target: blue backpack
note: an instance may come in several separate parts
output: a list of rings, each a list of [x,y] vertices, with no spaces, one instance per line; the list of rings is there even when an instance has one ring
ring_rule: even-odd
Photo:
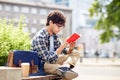
[[[21,63],[28,62],[26,63],[30,63],[30,68],[29,72],[30,74],[28,75],[33,76],[46,75],[46,73],[44,71],[44,61],[43,63],[42,59],[39,58],[38,53],[34,51],[30,51],[18,50],[14,50],[10,52],[8,56],[8,60],[7,63],[8,67],[21,67]]]

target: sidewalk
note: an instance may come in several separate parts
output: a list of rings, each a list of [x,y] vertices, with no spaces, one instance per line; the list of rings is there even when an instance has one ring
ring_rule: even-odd
[[[116,59],[113,63],[112,59],[105,58],[101,58],[96,61],[96,58],[83,58],[83,62],[80,62],[80,60],[78,61],[74,69],[72,70],[78,73],[80,75],[76,78],[72,80],[120,80],[120,75],[119,77],[120,71],[120,59]]]
[[[86,66],[117,66],[115,67],[119,66],[120,68],[120,58],[116,58],[113,62],[113,59],[107,58],[98,58],[100,59],[92,58],[83,58],[82,62],[80,62],[80,59],[77,63],[77,65]]]

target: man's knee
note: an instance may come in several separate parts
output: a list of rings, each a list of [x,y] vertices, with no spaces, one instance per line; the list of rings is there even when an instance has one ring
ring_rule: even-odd
[[[77,57],[80,58],[80,53],[78,51],[74,50],[72,54]]]

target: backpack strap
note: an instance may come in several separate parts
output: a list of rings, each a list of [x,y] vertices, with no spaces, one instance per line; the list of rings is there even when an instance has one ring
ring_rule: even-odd
[[[31,73],[37,73],[38,71],[38,65],[34,65],[34,60],[31,60],[31,64],[30,69],[31,67]]]

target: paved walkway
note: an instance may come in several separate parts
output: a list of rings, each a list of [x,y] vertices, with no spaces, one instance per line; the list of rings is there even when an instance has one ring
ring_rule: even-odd
[[[78,60],[77,65],[86,66],[120,66],[120,58],[113,59],[109,58],[98,58],[100,59],[92,58],[83,58],[83,61],[81,62],[79,61]]]
[[[119,73],[120,75],[120,59],[115,59],[115,61],[114,61],[111,59],[99,58],[101,59],[96,60],[96,58],[85,58],[84,57],[83,62],[78,61],[75,68],[73,70],[77,72],[79,74],[78,78],[74,79],[75,80],[120,80]]]

